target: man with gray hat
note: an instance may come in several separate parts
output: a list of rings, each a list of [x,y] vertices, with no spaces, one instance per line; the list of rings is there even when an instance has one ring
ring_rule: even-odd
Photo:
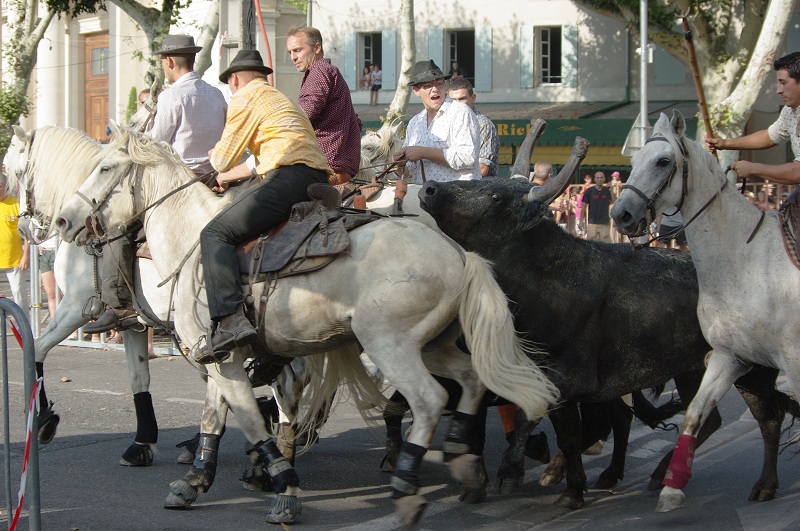
[[[179,157],[197,176],[212,171],[208,153],[222,134],[225,122],[227,104],[221,91],[202,80],[193,69],[196,54],[203,48],[195,45],[193,37],[186,35],[167,35],[158,51],[165,77],[172,86],[160,94],[153,128],[147,133],[150,137],[170,143]],[[137,324],[138,319],[132,304],[132,297],[129,287],[133,280],[133,266],[135,250],[135,232],[110,243],[106,248],[100,272],[101,280],[101,299],[109,308],[94,322],[83,327],[85,333],[100,333],[116,328],[122,330]]]
[[[236,252],[236,246],[288,220],[293,204],[308,200],[307,187],[314,183],[327,183],[332,171],[318,143],[309,119],[290,102],[286,96],[267,83],[266,76],[273,71],[264,65],[258,50],[241,50],[220,77],[221,81],[228,84],[232,92],[225,129],[210,155],[211,165],[220,172],[215,189],[224,190],[232,181],[250,177],[250,171],[237,171],[244,165],[238,163],[247,148],[254,156],[257,173],[262,179],[241,193],[202,230],[200,242],[206,293],[213,329],[205,344],[194,352],[194,360],[200,363],[220,362],[229,357],[231,348],[247,346],[256,340],[257,332],[245,315],[243,305],[244,301]]]
[[[417,62],[414,66],[410,86],[423,103],[424,109],[409,121],[403,148],[392,156],[394,161],[405,163],[402,172],[395,172],[403,177],[412,176],[419,185],[427,180],[443,181],[481,179],[478,151],[480,146],[479,127],[475,116],[471,109],[462,103],[454,101],[447,96],[446,81],[452,76],[444,74],[432,60]]]

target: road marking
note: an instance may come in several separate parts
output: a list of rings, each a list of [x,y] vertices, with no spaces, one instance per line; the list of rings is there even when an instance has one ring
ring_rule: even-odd
[[[116,392],[112,391],[105,390],[83,389],[76,389],[71,391],[75,392],[91,394],[100,394],[118,396],[123,396],[129,394],[129,393]]]
[[[204,404],[204,400],[195,399],[175,398],[168,398],[164,401],[178,403],[201,404]]]

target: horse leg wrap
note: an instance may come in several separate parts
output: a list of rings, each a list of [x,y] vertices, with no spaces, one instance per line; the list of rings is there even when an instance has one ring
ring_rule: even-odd
[[[448,434],[443,444],[444,458],[444,462],[446,463],[461,455],[472,453],[472,435],[474,432],[476,424],[476,415],[470,415],[455,411],[452,417]]]
[[[39,390],[39,412],[43,411],[49,408],[49,406],[45,390],[44,383],[44,373],[43,362],[36,362],[35,367],[37,378],[42,378],[42,384]]]
[[[192,467],[183,478],[187,483],[201,492],[207,492],[214,482],[218,457],[217,453],[219,445],[220,436],[211,434],[201,433],[195,458]]]
[[[697,437],[689,435],[683,434],[679,436],[671,461],[662,484],[678,489],[683,489],[688,482],[692,474],[691,469],[695,451],[697,444]]]
[[[418,473],[422,459],[427,449],[412,443],[406,441],[398,458],[396,470],[391,480],[390,487],[391,485],[392,498],[395,499],[416,494],[420,485],[420,481]]]
[[[148,391],[134,394],[134,402],[137,420],[137,430],[135,438],[136,442],[142,444],[155,444],[158,440],[158,428],[153,406],[151,394]]]
[[[262,458],[273,484],[273,489],[276,494],[284,494],[290,487],[299,488],[299,477],[287,459],[282,455],[273,438],[269,440],[260,442],[247,452],[249,453],[255,451]]]

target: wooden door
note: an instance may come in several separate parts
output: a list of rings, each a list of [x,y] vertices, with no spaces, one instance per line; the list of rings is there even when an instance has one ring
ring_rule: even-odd
[[[108,34],[85,35],[85,117],[84,130],[93,138],[103,141],[107,141],[106,131],[109,121],[108,111],[109,103],[109,59]]]

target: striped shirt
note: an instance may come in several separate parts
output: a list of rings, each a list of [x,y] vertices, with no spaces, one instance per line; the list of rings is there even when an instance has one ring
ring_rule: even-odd
[[[199,175],[213,170],[208,158],[208,152],[220,138],[224,127],[227,104],[221,91],[202,80],[197,72],[192,71],[182,76],[173,83],[171,87],[159,95],[153,128],[147,133],[150,137],[171,144],[180,159],[195,173]]]
[[[768,133],[771,140],[776,144],[782,144],[787,142],[791,142],[792,150],[795,156],[795,161],[800,161],[800,108],[794,109],[788,106],[784,106],[777,121],[768,128]]]
[[[491,120],[476,109],[472,108],[475,114],[479,125],[479,135],[481,140],[481,144],[479,152],[479,163],[489,167],[489,171],[486,177],[496,177],[498,170],[499,141],[497,131],[495,126]]]
[[[407,162],[407,167],[411,176],[415,177],[417,184],[422,184],[422,169],[424,165],[425,180],[443,181],[481,179],[478,158],[478,150],[480,143],[476,116],[468,106],[447,97],[428,127],[427,120],[427,110],[424,109],[409,121],[406,137],[403,147],[418,146],[442,149],[448,167],[426,159],[416,162]]]
[[[311,124],[306,116],[295,108],[286,96],[262,79],[253,79],[233,95],[229,103],[227,120],[224,131],[212,154],[211,165],[220,172],[228,171],[238,164],[245,150],[249,150],[256,157],[256,171],[262,177],[270,171],[282,166],[304,164],[312,168],[332,173],[327,161],[318,144]]]

